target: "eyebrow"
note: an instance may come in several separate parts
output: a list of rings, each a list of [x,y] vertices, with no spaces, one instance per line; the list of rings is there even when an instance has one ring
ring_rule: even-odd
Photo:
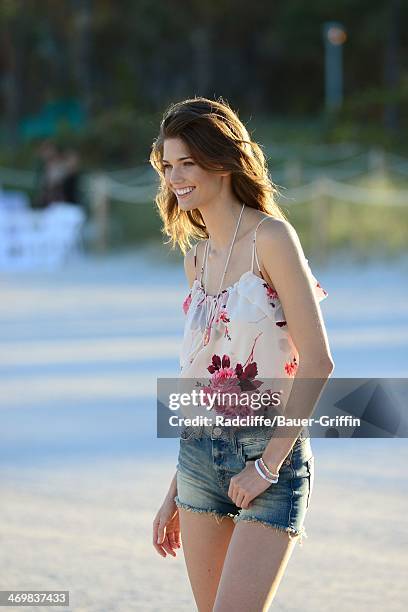
[[[190,156],[185,156],[187,157],[182,157],[178,158],[177,162],[178,161],[181,161],[187,159],[192,159],[192,157]],[[168,163],[168,161],[164,159],[162,159],[163,164],[164,163]]]

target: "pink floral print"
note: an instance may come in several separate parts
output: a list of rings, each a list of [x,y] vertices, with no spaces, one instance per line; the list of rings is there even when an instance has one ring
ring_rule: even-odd
[[[286,362],[284,367],[286,374],[290,377],[294,377],[295,374],[297,369],[298,365],[296,358],[296,356],[294,356],[291,360],[290,362]]]
[[[263,286],[266,290],[267,298],[268,296],[269,303],[273,308],[277,308],[276,307],[275,301],[280,299],[279,298],[278,293],[269,284],[265,282]],[[277,321],[279,322],[275,322],[278,327],[282,327],[287,325],[287,321]]]
[[[258,379],[259,374],[270,379],[293,379],[297,374],[299,357],[290,334],[278,293],[264,278],[249,273],[241,276],[238,281],[220,293],[217,297],[219,309],[213,321],[217,333],[213,334],[209,344],[203,344],[205,323],[205,305],[207,300],[213,300],[213,296],[206,295],[200,283],[197,279],[182,304],[183,310],[188,317],[189,333],[184,333],[183,344],[180,359],[182,376],[206,378],[210,374],[205,389],[212,392],[221,391],[234,395],[255,390],[265,382]],[[329,295],[310,272],[316,299],[320,302]],[[238,406],[213,406],[218,411],[230,415],[237,414],[237,410],[244,408],[237,402]],[[242,352],[252,339],[253,345],[247,360],[242,363]],[[254,350],[257,340],[262,335],[262,339],[257,347],[258,358],[254,359]],[[245,308],[251,308],[247,326]],[[282,329],[282,333],[277,333],[276,326]]]
[[[211,363],[207,368],[211,375],[208,385],[203,386],[198,383],[203,388],[204,392],[211,395],[219,393],[232,393],[236,394],[237,398],[244,392],[247,394],[256,391],[264,382],[256,378],[258,371],[257,363],[253,360],[255,344],[262,332],[255,338],[249,357],[244,364],[238,363],[233,368],[231,365],[231,360],[229,355],[224,354],[222,358],[215,353],[212,357]],[[238,414],[244,416],[251,414],[252,410],[250,405],[241,405],[238,400],[238,403],[230,403],[227,405],[215,402],[214,406],[217,413],[227,416],[233,416]]]
[[[186,297],[183,302],[182,307],[185,315],[188,311],[191,303],[192,298],[191,291]]]
[[[227,337],[231,342],[231,337],[229,333],[228,325],[226,324],[230,323],[230,319],[228,316],[227,310],[226,309],[226,305],[223,305],[220,311],[219,317],[215,320],[216,325],[217,324],[221,321],[225,326],[224,335],[224,337]]]
[[[275,308],[275,305],[274,300],[275,300],[279,299],[278,294],[269,284],[265,283],[263,283],[264,288],[265,287],[268,298],[272,307]]]
[[[209,384],[203,387],[204,392],[209,394],[226,393],[234,394],[238,398],[244,392],[255,391],[263,382],[255,379],[258,372],[256,362],[248,363],[244,368],[241,364],[237,363],[235,367],[230,367],[230,356],[224,355],[222,359],[223,366],[220,364],[221,360],[218,355],[213,355],[212,362],[208,369],[212,375],[210,379]],[[250,405],[241,405],[232,395],[230,403],[220,402],[215,402],[214,406],[216,413],[228,416],[233,416],[239,414],[244,416],[252,413]]]

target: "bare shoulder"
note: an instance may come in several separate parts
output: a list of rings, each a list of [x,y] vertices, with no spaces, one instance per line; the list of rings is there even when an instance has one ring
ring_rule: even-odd
[[[260,221],[264,221],[259,225],[257,232],[257,236],[261,237],[267,235],[274,236],[278,236],[294,230],[294,228],[291,223],[283,219],[278,218],[268,215],[269,216],[263,215],[260,219]]]
[[[299,237],[295,228],[288,220],[269,217],[269,219],[260,225],[257,232],[257,243],[260,253],[263,253],[276,256],[283,256],[288,255],[288,252],[292,251],[298,252],[298,255],[302,256],[303,252]]]

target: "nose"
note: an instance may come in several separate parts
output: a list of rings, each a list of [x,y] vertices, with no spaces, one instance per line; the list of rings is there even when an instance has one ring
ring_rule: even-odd
[[[175,186],[178,183],[182,184],[183,182],[182,175],[179,169],[173,168],[172,168],[170,172],[170,184]]]

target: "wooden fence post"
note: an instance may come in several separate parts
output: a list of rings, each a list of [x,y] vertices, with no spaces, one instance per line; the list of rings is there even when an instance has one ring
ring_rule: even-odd
[[[373,175],[374,178],[380,182],[384,180],[386,173],[386,162],[385,153],[383,149],[379,147],[370,149],[368,158],[369,170]]]
[[[91,185],[91,208],[93,221],[95,232],[95,247],[98,252],[106,252],[108,245],[109,217],[109,192],[108,179],[104,174],[99,174],[93,178]]]

